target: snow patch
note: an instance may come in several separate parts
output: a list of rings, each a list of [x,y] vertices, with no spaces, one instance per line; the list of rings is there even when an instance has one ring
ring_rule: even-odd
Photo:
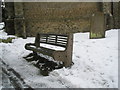
[[[27,50],[24,47],[26,43],[34,43],[35,38],[33,37],[25,39],[15,37],[17,38],[13,40],[12,43],[0,43],[0,47],[2,47],[2,49],[0,51],[0,58],[1,58],[16,71],[17,71],[28,85],[34,88],[82,88],[117,88],[118,86],[118,30],[108,30],[110,31],[106,31],[106,38],[98,39],[89,39],[89,33],[78,33],[74,34],[73,56],[73,60],[74,64],[71,68],[64,68],[57,70],[52,71],[49,76],[45,77],[43,77],[40,73],[39,69],[35,67],[28,62],[24,59],[22,58],[27,55],[32,52]],[[3,38],[10,37],[4,31],[0,31],[0,35]],[[48,48],[53,48],[63,50],[63,49],[47,45],[46,46]],[[45,46],[46,45],[41,44],[41,46]]]

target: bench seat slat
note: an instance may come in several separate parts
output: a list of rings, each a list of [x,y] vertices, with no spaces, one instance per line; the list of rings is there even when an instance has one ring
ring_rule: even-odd
[[[57,42],[67,42],[67,40],[57,40]]]
[[[40,34],[40,43],[50,44],[53,45],[62,47],[66,47],[68,38],[68,35],[54,34]]]
[[[48,40],[56,40],[56,38],[48,38]]]
[[[42,40],[39,42],[46,42],[46,40]]]
[[[55,42],[55,40],[47,40],[47,42]]]
[[[47,44],[58,46],[66,48],[66,45],[57,44],[53,43],[44,43]],[[45,42],[40,42],[43,43]]]
[[[66,46],[66,44],[62,43],[57,43],[58,45],[62,45]]]
[[[49,42],[51,41],[48,42],[46,43],[53,44],[51,43],[56,44],[55,42]]]
[[[66,44],[66,41],[65,43],[63,42],[57,42],[57,44],[61,44],[59,43],[63,44]]]
[[[40,38],[40,40],[46,40],[46,38]]]

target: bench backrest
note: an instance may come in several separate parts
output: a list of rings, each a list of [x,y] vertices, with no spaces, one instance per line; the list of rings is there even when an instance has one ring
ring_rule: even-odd
[[[43,43],[57,46],[65,47],[66,49],[68,39],[68,35],[54,34],[39,34],[39,37],[37,38],[41,38],[39,40],[41,41],[38,43]]]

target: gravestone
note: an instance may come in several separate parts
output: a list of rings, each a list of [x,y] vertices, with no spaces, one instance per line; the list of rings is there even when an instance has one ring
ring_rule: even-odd
[[[94,14],[93,14],[91,18],[91,22],[90,35],[90,39],[104,38],[105,38],[105,33],[106,27],[105,23],[106,25],[105,16],[103,12],[98,12]]]

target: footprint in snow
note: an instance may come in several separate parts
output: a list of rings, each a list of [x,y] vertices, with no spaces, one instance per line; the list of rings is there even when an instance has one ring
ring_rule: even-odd
[[[78,41],[74,41],[77,43],[78,43]]]
[[[111,55],[110,57],[112,57]]]
[[[87,47],[91,47],[89,45],[85,45]]]
[[[94,41],[91,43],[96,43]]]
[[[78,58],[80,58],[80,56],[75,56]]]
[[[88,50],[85,51],[88,52]]]

